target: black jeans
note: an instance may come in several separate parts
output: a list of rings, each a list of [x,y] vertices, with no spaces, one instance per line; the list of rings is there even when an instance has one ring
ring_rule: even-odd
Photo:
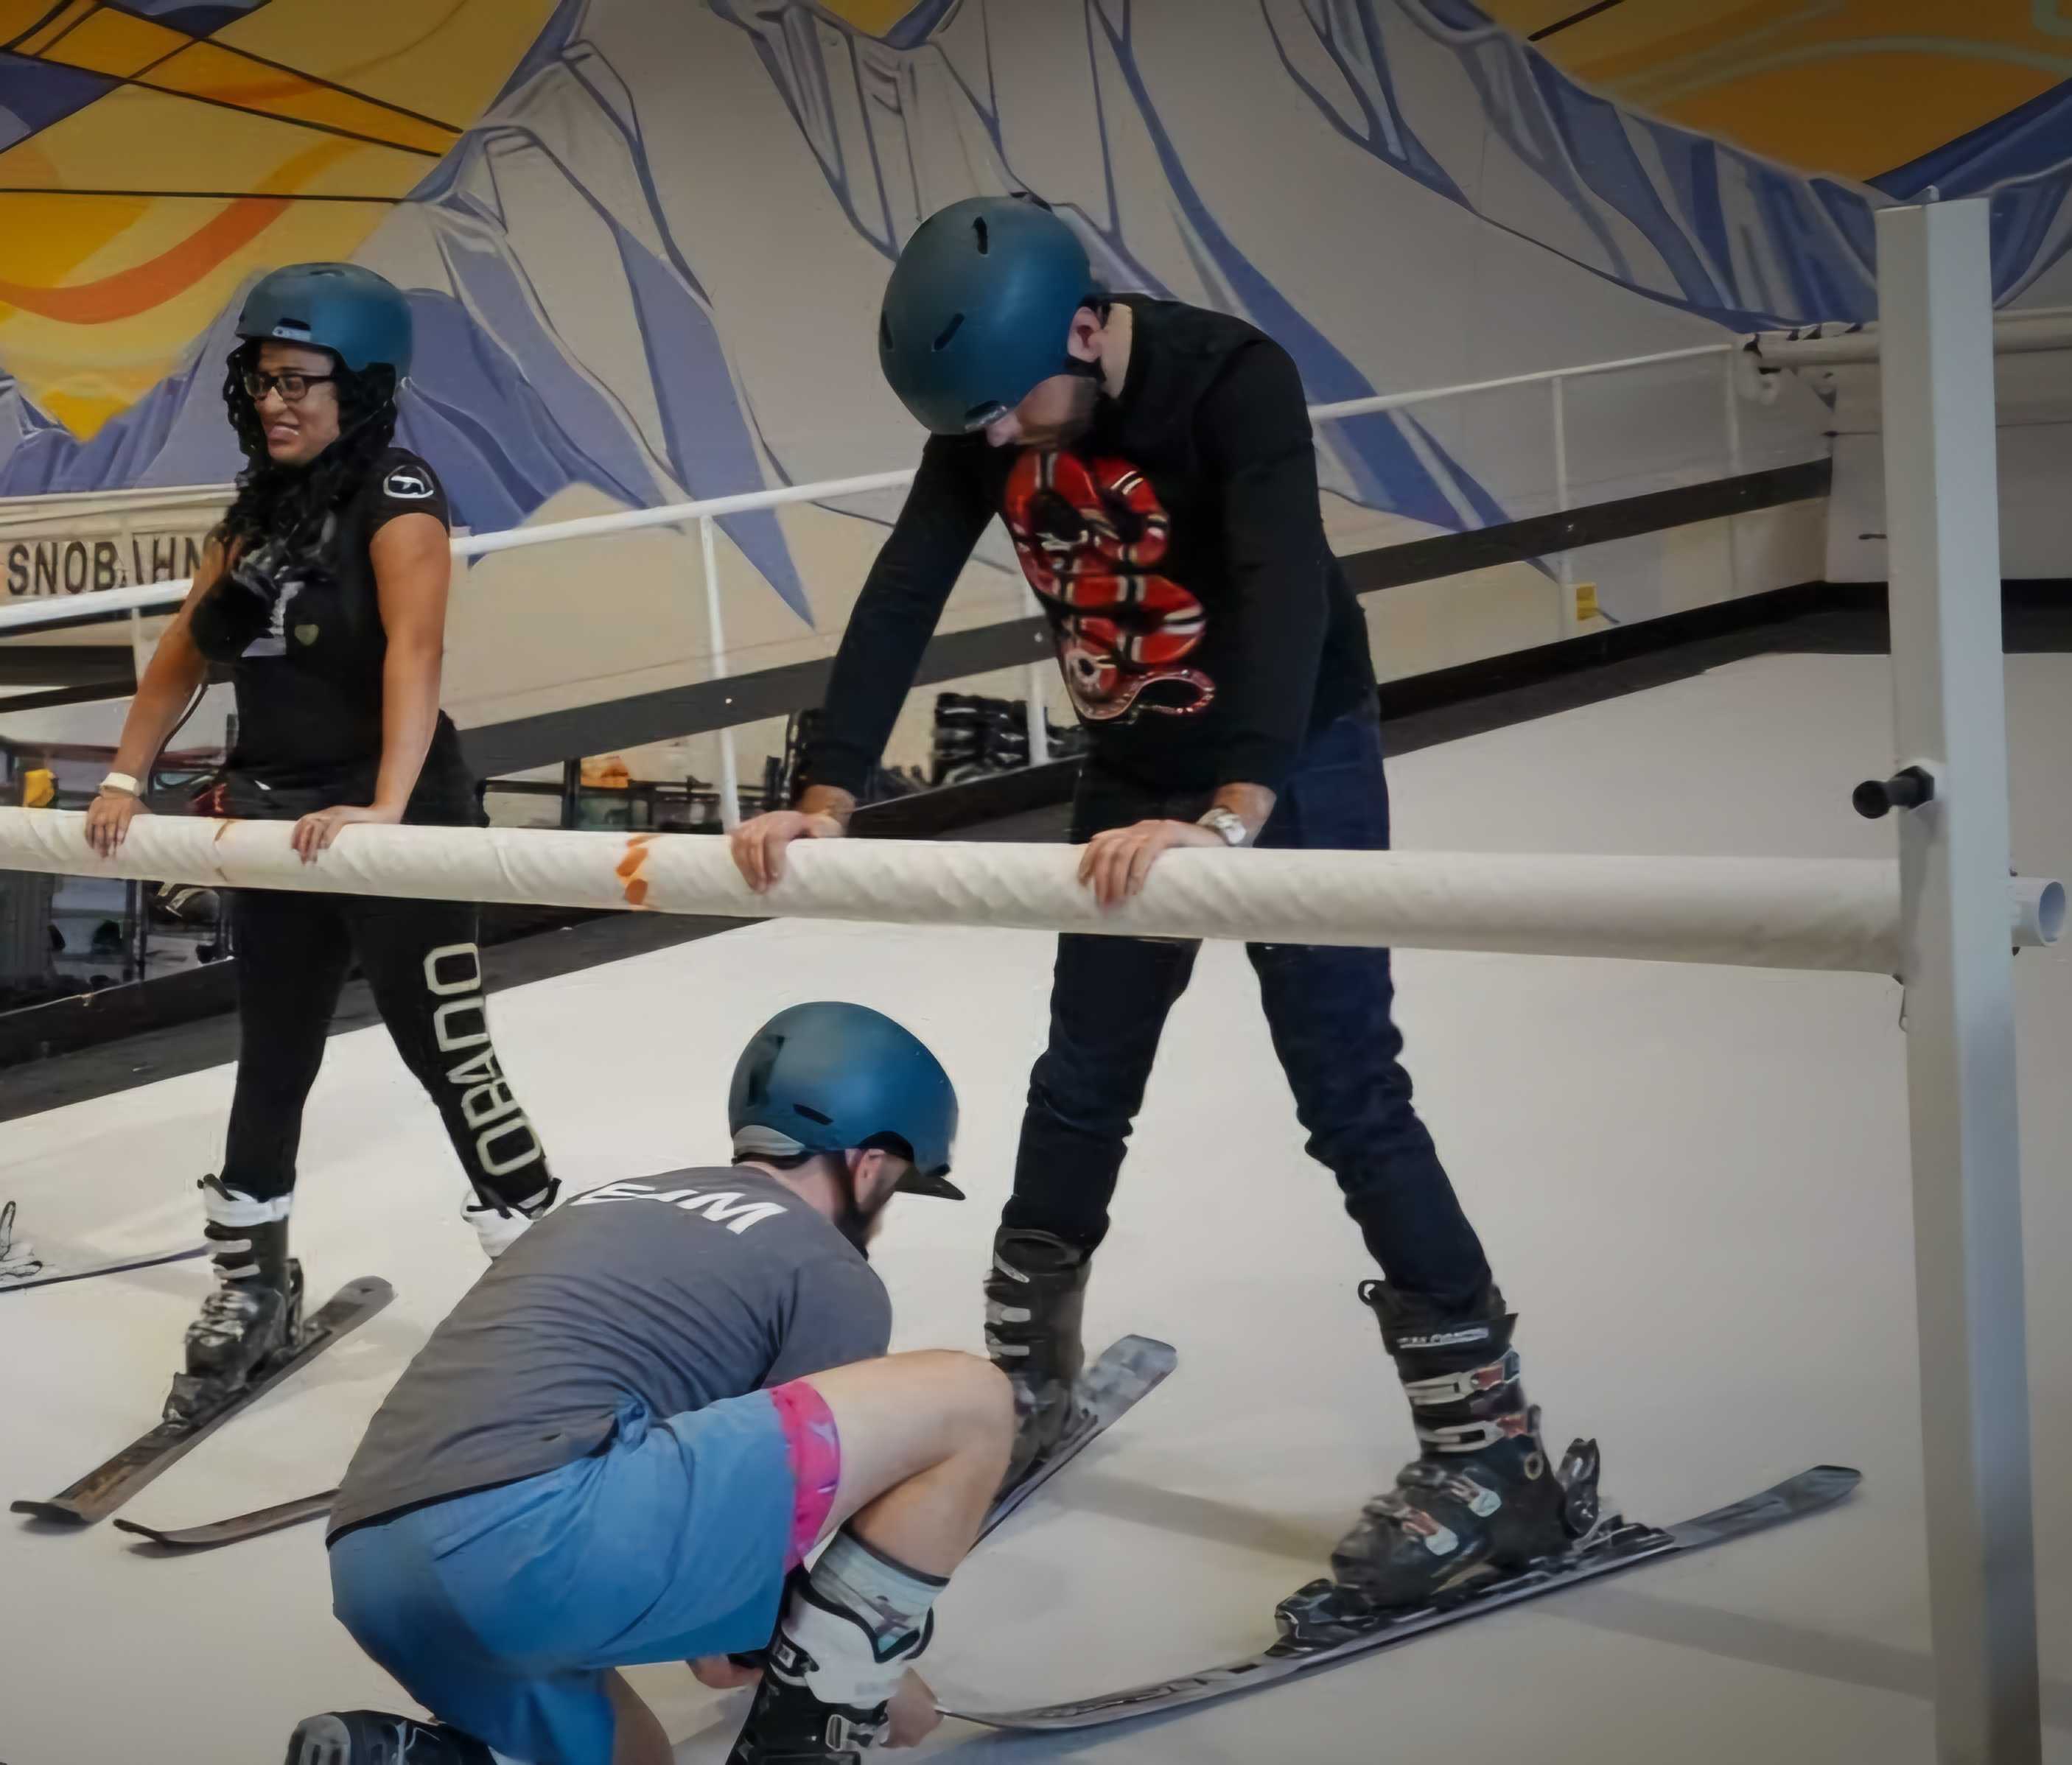
[[[230,896],[236,944],[240,1048],[222,1180],[227,1188],[266,1201],[293,1190],[305,1101],[322,1062],[327,1034],[350,961],[356,958],[399,1053],[438,1107],[471,1184],[483,1200],[512,1203],[531,1200],[551,1180],[542,1147],[501,1073],[489,1036],[473,906],[461,903],[240,889]]]
[[[1248,945],[1276,1051],[1294,1096],[1310,1155],[1333,1172],[1371,1251],[1392,1284],[1449,1308],[1473,1303],[1490,1277],[1485,1255],[1412,1101],[1412,1081],[1401,1063],[1402,1038],[1392,1020],[1390,957],[1386,950],[1326,946]],[[1101,1241],[1124,1154],[1169,1012],[1189,983],[1198,945],[1073,934],[1061,936],[1054,973],[1049,1045],[1033,1071],[1006,1225],[1047,1231],[1090,1250]],[[1379,724],[1370,712],[1338,719],[1307,743],[1258,842],[1262,848],[1383,851],[1388,845],[1388,808]],[[1200,798],[1166,798],[1090,767],[1075,799],[1073,839],[1162,815],[1193,819],[1206,805]]]

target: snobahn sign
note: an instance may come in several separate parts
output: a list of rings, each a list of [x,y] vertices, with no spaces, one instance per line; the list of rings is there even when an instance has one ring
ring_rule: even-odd
[[[123,538],[0,540],[0,579],[9,597],[74,596],[153,581],[173,581],[191,576],[199,567],[209,523],[204,521],[191,532],[132,534]]]
[[[232,498],[232,486],[185,486],[83,495],[62,494],[0,500],[0,605],[29,601],[73,599],[121,589],[191,577],[199,565],[208,535]]]

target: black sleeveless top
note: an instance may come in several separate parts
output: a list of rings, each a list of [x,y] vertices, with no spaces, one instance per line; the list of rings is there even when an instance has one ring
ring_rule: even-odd
[[[327,517],[316,542],[294,548],[277,539],[246,552],[195,608],[190,629],[198,647],[212,660],[232,663],[238,725],[227,770],[226,807],[233,815],[290,819],[327,807],[371,803],[380,768],[385,646],[370,544],[380,527],[403,514],[429,513],[448,526],[446,495],[430,466],[411,452],[393,447],[379,458],[349,503]],[[455,729],[442,711],[404,818],[414,823],[476,825],[482,820]]]

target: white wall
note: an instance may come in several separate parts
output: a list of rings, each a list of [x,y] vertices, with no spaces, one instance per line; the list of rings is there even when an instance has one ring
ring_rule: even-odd
[[[2009,579],[2072,579],[2072,350],[1999,355],[1996,359],[1997,437],[2002,576]],[[1823,378],[1832,384],[1835,470],[1827,538],[1825,574],[1834,581],[1883,581],[1888,574],[1878,368],[1870,364],[1839,367]]]

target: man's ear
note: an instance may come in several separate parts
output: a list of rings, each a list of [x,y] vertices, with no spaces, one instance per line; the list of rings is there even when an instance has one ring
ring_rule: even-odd
[[[850,1162],[851,1187],[859,1207],[870,1213],[887,1197],[883,1192],[897,1180],[888,1168],[890,1161],[882,1148],[852,1150],[845,1155]]]
[[[1100,339],[1104,326],[1100,317],[1092,307],[1082,306],[1075,313],[1068,334],[1067,352],[1075,359],[1092,363],[1100,360]]]

